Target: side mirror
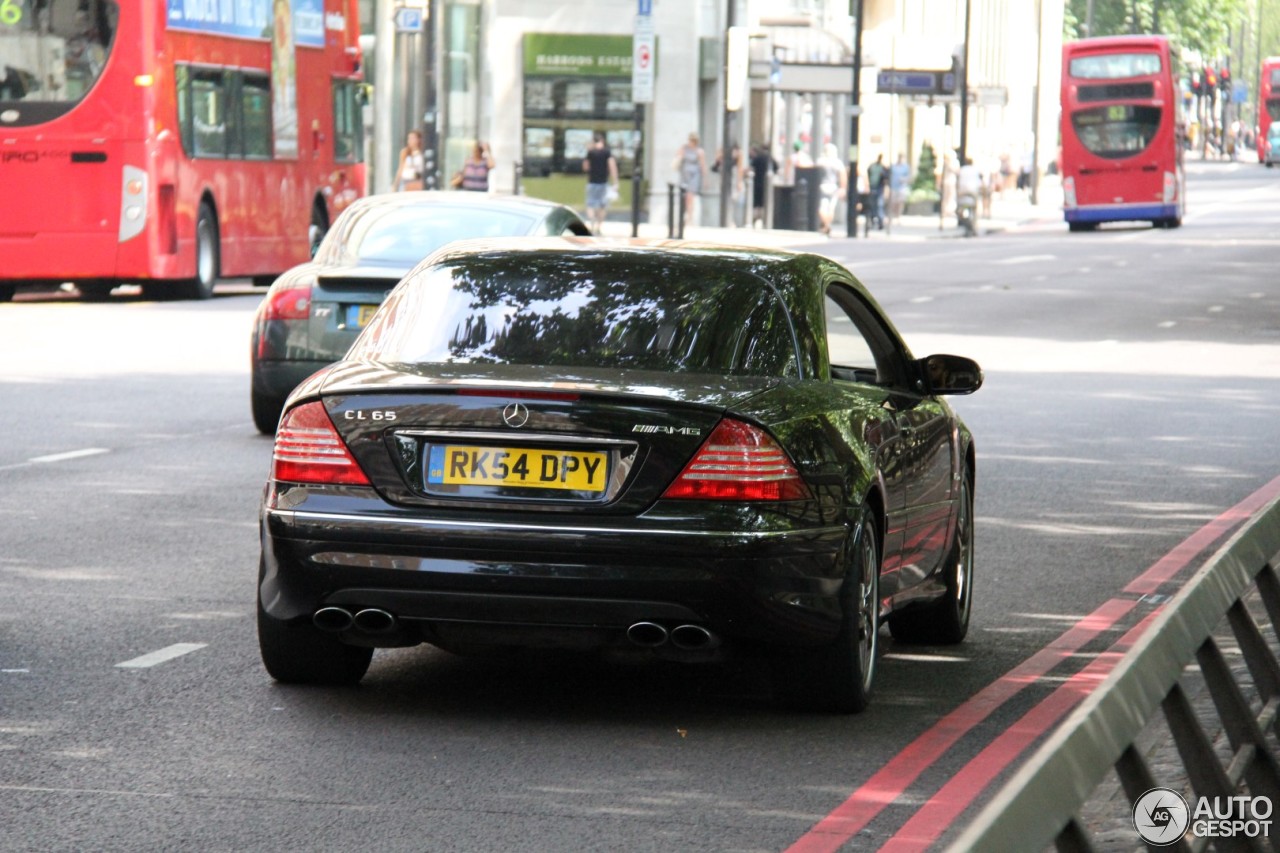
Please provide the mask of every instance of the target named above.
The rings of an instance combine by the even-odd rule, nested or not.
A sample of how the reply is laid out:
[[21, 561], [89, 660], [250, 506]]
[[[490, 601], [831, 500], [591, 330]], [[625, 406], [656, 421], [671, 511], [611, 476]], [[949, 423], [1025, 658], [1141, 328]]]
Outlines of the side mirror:
[[934, 354], [920, 359], [916, 362], [919, 368], [920, 380], [929, 393], [943, 395], [962, 395], [974, 393], [982, 386], [984, 377], [980, 366], [973, 360], [965, 357], [945, 354]]

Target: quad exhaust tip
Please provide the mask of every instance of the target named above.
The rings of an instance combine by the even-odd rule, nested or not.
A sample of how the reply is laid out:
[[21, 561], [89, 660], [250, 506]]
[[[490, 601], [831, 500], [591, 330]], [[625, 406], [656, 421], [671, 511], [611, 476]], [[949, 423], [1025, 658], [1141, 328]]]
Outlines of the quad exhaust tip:
[[635, 623], [628, 628], [626, 633], [629, 640], [636, 645], [649, 648], [655, 648], [664, 644], [668, 638], [668, 630], [663, 626], [654, 622], [643, 621]]
[[344, 608], [331, 606], [319, 609], [313, 615], [313, 624], [321, 630], [329, 632], [339, 632], [349, 629], [354, 624], [354, 618], [352, 613]]
[[366, 608], [354, 613], [344, 607], [328, 606], [317, 610], [312, 617], [313, 624], [319, 629], [327, 632], [338, 633], [354, 628], [362, 633], [377, 635], [390, 633], [397, 628], [397, 619], [392, 613], [376, 608]]
[[669, 642], [677, 648], [685, 651], [714, 649], [720, 645], [719, 637], [703, 626], [694, 624], [682, 624], [669, 630], [659, 623], [644, 621], [630, 625], [625, 634], [633, 644], [648, 648], [657, 648]]
[[673, 645], [684, 650], [705, 650], [718, 647], [720, 643], [719, 638], [705, 627], [693, 624], [684, 624], [672, 629], [670, 633], [670, 639]]

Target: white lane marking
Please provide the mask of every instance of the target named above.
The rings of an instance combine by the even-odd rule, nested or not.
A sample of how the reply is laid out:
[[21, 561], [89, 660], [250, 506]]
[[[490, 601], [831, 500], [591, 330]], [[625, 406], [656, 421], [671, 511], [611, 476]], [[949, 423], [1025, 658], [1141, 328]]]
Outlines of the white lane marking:
[[35, 457], [29, 459], [25, 461], [8, 465], [0, 466], [0, 471], [18, 469], [40, 464], [54, 463], [109, 453], [109, 449], [103, 448], [86, 448], [78, 450]]
[[971, 659], [967, 657], [950, 655], [930, 655], [903, 653], [892, 652], [882, 655], [883, 658], [888, 659], [918, 662], [969, 662]]
[[142, 656], [117, 664], [117, 668], [148, 668], [206, 647], [206, 643], [178, 643]]
[[32, 464], [54, 463], [108, 453], [110, 451], [105, 448], [86, 448], [80, 450], [70, 451], [31, 458], [27, 461]]
[[1036, 255], [1016, 256], [993, 262], [997, 264], [1006, 265], [1021, 264], [1056, 260], [1056, 255], [1045, 254], [1043, 255]]

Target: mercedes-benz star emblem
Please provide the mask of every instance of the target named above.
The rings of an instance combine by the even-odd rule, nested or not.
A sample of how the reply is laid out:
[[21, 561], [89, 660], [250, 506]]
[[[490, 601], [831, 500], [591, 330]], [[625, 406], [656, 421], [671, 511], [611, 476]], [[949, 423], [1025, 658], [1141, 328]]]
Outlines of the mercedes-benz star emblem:
[[516, 402], [507, 405], [502, 412], [502, 416], [505, 423], [512, 428], [519, 428], [525, 425], [529, 418], [529, 412], [526, 406], [520, 403]]

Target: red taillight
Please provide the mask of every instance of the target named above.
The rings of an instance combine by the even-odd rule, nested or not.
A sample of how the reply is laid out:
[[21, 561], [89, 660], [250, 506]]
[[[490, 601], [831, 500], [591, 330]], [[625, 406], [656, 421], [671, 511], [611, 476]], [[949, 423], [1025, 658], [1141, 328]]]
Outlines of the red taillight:
[[369, 481], [339, 435], [321, 402], [310, 402], [285, 412], [276, 432], [273, 457], [272, 479], [279, 481], [326, 484], [370, 485]]
[[787, 454], [777, 442], [763, 430], [744, 422], [726, 419], [721, 421], [680, 474], [664, 493], [663, 498], [752, 501], [777, 501], [807, 499], [811, 494]]
[[263, 310], [262, 318], [266, 320], [306, 320], [310, 315], [312, 288], [310, 284], [301, 283], [274, 291], [269, 295]]

